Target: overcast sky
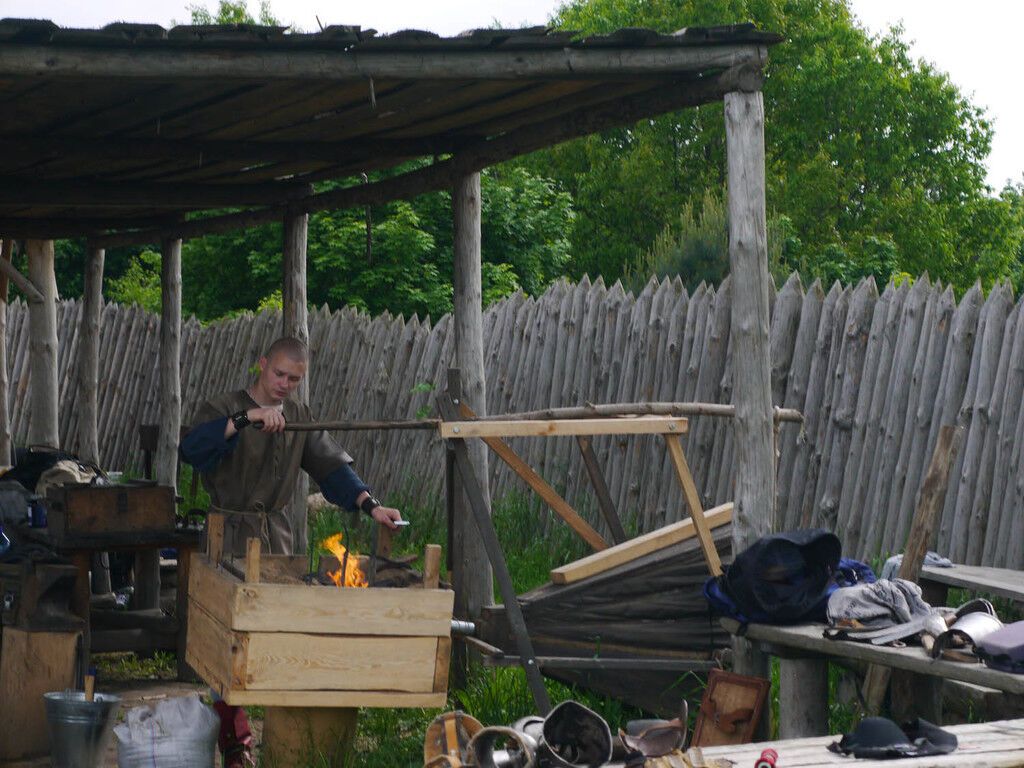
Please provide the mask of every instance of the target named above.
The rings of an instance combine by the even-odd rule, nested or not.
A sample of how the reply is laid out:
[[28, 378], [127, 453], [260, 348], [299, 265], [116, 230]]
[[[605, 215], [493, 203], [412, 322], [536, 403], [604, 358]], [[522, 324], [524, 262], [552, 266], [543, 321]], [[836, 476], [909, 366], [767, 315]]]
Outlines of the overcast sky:
[[[915, 57], [927, 59], [949, 74], [953, 81], [979, 105], [986, 108], [995, 128], [994, 148], [989, 159], [989, 184], [999, 190], [1007, 180], [1024, 181], [1024, 104], [1020, 98], [1015, 54], [1024, 20], [1024, 3], [1013, 0], [976, 0], [968, 5], [959, 0], [852, 0], [852, 8], [871, 32], [883, 32], [889, 24], [902, 23]], [[303, 29], [314, 30], [321, 24], [356, 24], [386, 32], [407, 28], [428, 29], [448, 36], [470, 28], [489, 26], [495, 20], [507, 26], [545, 23], [558, 4], [558, 0], [376, 0], [370, 3], [345, 3], [329, 0], [270, 0], [276, 16]], [[64, 26], [96, 27], [117, 20], [164, 24], [189, 21], [188, 0], [0, 0], [0, 17], [48, 18]], [[216, 7], [216, 0], [206, 0], [207, 7]], [[248, 0], [254, 12], [259, 0]]]

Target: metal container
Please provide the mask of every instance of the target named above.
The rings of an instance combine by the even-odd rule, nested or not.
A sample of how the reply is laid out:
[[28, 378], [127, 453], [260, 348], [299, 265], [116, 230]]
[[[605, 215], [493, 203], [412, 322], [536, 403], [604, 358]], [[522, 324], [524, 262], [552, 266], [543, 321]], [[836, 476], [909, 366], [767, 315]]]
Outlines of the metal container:
[[51, 748], [51, 765], [55, 768], [98, 768], [102, 766], [120, 705], [120, 697], [108, 694], [97, 693], [93, 702], [86, 701], [84, 692], [79, 691], [45, 692], [44, 698]]

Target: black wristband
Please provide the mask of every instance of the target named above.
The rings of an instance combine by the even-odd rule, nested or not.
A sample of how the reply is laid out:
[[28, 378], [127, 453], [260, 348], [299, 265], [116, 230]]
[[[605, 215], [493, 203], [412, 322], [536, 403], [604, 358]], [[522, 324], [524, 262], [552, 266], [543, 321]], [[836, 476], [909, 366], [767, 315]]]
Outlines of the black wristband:
[[376, 508], [382, 506], [381, 502], [371, 494], [370, 494], [359, 504], [361, 511], [369, 515]]
[[248, 411], [242, 410], [231, 415], [230, 419], [236, 431], [240, 431], [251, 424], [246, 412]]

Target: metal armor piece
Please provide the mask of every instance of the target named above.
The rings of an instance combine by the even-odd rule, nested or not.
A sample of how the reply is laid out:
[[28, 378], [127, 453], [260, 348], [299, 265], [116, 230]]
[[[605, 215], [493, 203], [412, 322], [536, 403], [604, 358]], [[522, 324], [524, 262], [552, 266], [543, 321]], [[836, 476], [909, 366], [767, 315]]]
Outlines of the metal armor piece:
[[469, 746], [470, 755], [479, 768], [535, 768], [538, 743], [534, 737], [513, 727], [492, 726], [481, 729], [473, 738]]

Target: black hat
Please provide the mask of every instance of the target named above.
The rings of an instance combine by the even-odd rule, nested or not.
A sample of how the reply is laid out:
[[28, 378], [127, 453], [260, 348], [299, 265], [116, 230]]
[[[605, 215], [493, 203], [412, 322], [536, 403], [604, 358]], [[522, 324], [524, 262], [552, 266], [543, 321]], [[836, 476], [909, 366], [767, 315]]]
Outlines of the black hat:
[[954, 751], [958, 745], [956, 736], [923, 719], [918, 719], [904, 725], [902, 729], [892, 720], [879, 717], [869, 717], [861, 720], [852, 733], [843, 736], [839, 742], [834, 742], [828, 747], [831, 751], [844, 754], [853, 754], [855, 758], [888, 759], [946, 754]]

